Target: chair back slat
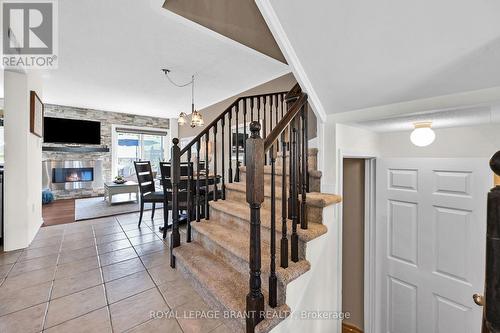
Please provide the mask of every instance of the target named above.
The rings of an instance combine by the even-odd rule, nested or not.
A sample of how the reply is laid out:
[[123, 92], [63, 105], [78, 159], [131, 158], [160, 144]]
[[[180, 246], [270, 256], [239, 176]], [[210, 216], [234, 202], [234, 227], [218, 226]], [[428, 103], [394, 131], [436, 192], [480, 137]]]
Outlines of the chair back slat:
[[134, 165], [140, 190], [142, 196], [147, 193], [155, 191], [154, 179], [151, 166], [150, 161], [134, 161]]

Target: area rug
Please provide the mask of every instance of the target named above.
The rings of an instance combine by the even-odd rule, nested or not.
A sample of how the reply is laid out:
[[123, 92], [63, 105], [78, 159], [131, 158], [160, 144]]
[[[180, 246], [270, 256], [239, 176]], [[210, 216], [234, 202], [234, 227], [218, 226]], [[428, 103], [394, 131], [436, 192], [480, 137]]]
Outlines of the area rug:
[[[75, 221], [91, 219], [116, 215], [129, 213], [140, 212], [140, 204], [135, 202], [119, 203], [115, 203], [111, 205], [102, 197], [92, 197], [94, 198], [75, 199]], [[152, 204], [146, 202], [144, 210], [152, 210]], [[156, 204], [156, 209], [162, 208], [162, 204]], [[113, 200], [118, 199], [120, 195], [113, 196]]]

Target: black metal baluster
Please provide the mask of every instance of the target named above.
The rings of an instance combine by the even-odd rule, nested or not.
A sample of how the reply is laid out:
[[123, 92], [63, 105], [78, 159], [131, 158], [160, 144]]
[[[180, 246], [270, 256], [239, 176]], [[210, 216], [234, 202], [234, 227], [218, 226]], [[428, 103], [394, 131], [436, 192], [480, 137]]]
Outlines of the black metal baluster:
[[222, 154], [221, 152], [222, 168], [222, 199], [225, 200], [225, 147], [224, 143], [225, 139], [224, 135], [225, 131], [225, 114], [221, 119], [221, 146]]
[[207, 131], [205, 135], [205, 219], [209, 221], [209, 196], [210, 192], [209, 185], [209, 137], [209, 131]]
[[306, 155], [307, 155], [306, 144], [307, 139], [306, 132], [305, 106], [303, 106], [301, 112], [302, 127], [301, 128], [302, 131], [301, 136], [302, 141], [301, 144], [301, 150], [302, 155], [301, 162], [302, 163], [301, 170], [301, 210], [300, 208], [301, 217], [300, 219], [301, 229], [308, 229], [307, 213], [306, 200], [307, 186], [308, 170]]
[[188, 183], [187, 184], [187, 242], [191, 242], [191, 230], [192, 210], [192, 205], [191, 201], [192, 193], [191, 189], [192, 177], [192, 165], [191, 161], [192, 153], [191, 148], [190, 146], [187, 152], [188, 172], [187, 179]]
[[259, 97], [257, 97], [257, 106], [256, 104], [257, 110], [257, 121], [261, 124], [260, 106], [261, 102], [261, 98]]
[[281, 253], [281, 268], [288, 268], [288, 250], [287, 227], [287, 223], [288, 219], [287, 212], [287, 193], [286, 189], [287, 183], [286, 153], [286, 151], [288, 130], [286, 130], [281, 134], [282, 154], [282, 209], [281, 213], [282, 225], [282, 236], [280, 249]]
[[171, 151], [171, 171], [172, 193], [172, 228], [170, 244], [170, 266], [175, 269], [175, 257], [172, 250], [180, 245], [179, 221], [178, 198], [178, 187], [180, 179], [180, 149], [178, 145], [179, 141], [177, 137], [172, 140], [173, 144]]
[[273, 145], [270, 150], [271, 176], [271, 222], [270, 257], [271, 260], [270, 265], [269, 288], [269, 305], [273, 308], [277, 306], [277, 291], [276, 260], [276, 204], [275, 175], [275, 158], [276, 154], [275, 149], [275, 145]]
[[217, 135], [217, 123], [215, 123], [213, 129], [213, 148], [214, 178], [214, 186], [213, 184], [214, 192], [214, 201], [218, 201], [218, 194], [217, 175], [217, 145], [216, 141]]
[[200, 223], [200, 210], [201, 206], [200, 199], [200, 153], [201, 143], [199, 138], [196, 145], [197, 156], [196, 159], [196, 168], [197, 172], [196, 179], [196, 221]]
[[246, 126], [247, 120], [247, 98], [243, 99], [244, 105], [243, 112], [244, 120], [243, 124], [244, 132], [244, 164], [246, 167], [246, 148], [247, 130], [247, 124]]
[[292, 223], [291, 248], [291, 260], [297, 263], [298, 259], [298, 238], [297, 229], [298, 221], [297, 202], [298, 198], [297, 187], [297, 180], [298, 174], [297, 170], [298, 166], [297, 141], [297, 116], [292, 121], [292, 131], [290, 155], [291, 163], [290, 180], [291, 186], [291, 209], [292, 217], [291, 215]]
[[[267, 134], [266, 130], [267, 120], [267, 116], [266, 118], [267, 113], [266, 104], [267, 100], [267, 96], [263, 96], [263, 133], [262, 137], [265, 138], [266, 138]], [[264, 157], [264, 161], [265, 165], [269, 164], [266, 162], [268, 161], [267, 154], [265, 154]]]
[[309, 152], [308, 143], [309, 145], [308, 136], [308, 103], [305, 103], [303, 108], [304, 114], [305, 112], [303, 119], [303, 125], [305, 129], [305, 154], [304, 159], [305, 157], [306, 173], [306, 191], [310, 193], [309, 180], [309, 162], [308, 164], [309, 158]]
[[228, 179], [229, 183], [232, 183], [233, 181], [232, 161], [232, 112], [233, 108], [232, 107], [229, 111], [228, 116], [228, 146], [229, 152], [228, 157], [229, 155], [229, 160]]
[[255, 121], [254, 120], [254, 98], [250, 98], [250, 102], [251, 118], [251, 122]]
[[239, 102], [238, 102], [235, 107], [235, 111], [236, 131], [236, 164], [235, 177], [234, 182], [239, 182], [240, 181], [239, 176], [239, 150]]
[[246, 328], [247, 333], [254, 332], [255, 328], [259, 322], [263, 320], [264, 302], [264, 297], [261, 288], [261, 245], [260, 230], [261, 226], [260, 217], [260, 209], [261, 205], [264, 200], [264, 166], [263, 162], [264, 148], [264, 140], [259, 136], [260, 128], [260, 123], [256, 122], [252, 122], [250, 126], [251, 136], [248, 140], [247, 145], [248, 163], [247, 167], [246, 180], [247, 189], [246, 196], [246, 200], [250, 207], [250, 240], [249, 267], [250, 271], [249, 286], [249, 292], [246, 298]]

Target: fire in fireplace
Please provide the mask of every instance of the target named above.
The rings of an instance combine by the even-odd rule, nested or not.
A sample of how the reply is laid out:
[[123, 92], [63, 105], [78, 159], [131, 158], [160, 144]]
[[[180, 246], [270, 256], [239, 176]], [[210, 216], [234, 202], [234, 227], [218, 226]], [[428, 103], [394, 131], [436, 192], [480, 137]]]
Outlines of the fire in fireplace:
[[92, 182], [94, 179], [94, 168], [90, 167], [84, 168], [53, 168], [52, 170], [53, 172], [52, 183], [81, 182]]

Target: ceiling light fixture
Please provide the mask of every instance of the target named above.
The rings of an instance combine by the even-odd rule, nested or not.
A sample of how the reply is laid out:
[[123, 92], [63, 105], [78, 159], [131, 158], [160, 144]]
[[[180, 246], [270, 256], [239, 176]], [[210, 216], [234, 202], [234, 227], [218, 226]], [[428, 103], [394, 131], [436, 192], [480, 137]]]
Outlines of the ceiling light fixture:
[[[192, 92], [191, 90], [192, 95], [191, 104], [191, 119], [190, 126], [194, 128], [195, 127], [199, 127], [204, 126], [204, 121], [202, 116], [199, 111], [195, 110], [194, 97], [194, 89], [195, 77], [196, 76], [192, 75], [191, 81], [185, 84], [178, 84], [172, 80], [169, 76], [170, 70], [168, 69], [162, 69], [165, 75], [170, 82], [177, 87], [185, 87], [191, 84]], [[182, 126], [188, 123], [188, 115], [184, 112], [179, 113], [178, 124]]]
[[418, 122], [414, 124], [414, 129], [410, 135], [410, 139], [413, 144], [419, 147], [425, 147], [433, 143], [436, 137], [435, 133], [431, 128], [432, 122]]

